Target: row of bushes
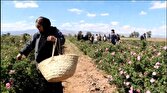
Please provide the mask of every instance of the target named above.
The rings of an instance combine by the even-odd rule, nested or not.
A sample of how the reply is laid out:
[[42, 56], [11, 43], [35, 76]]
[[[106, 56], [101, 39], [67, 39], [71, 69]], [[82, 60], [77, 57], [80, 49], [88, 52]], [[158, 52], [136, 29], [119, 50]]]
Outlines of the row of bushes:
[[122, 40], [119, 44], [115, 45], [115, 46], [108, 42], [100, 42], [96, 44], [92, 44], [88, 41], [77, 41], [76, 38], [72, 37], [70, 39], [71, 42], [75, 43], [76, 46], [86, 54], [90, 56], [91, 58], [95, 59], [95, 61], [98, 67], [106, 72], [110, 75], [112, 76], [112, 78], [109, 84], [113, 84], [117, 85], [117, 86], [119, 93], [130, 93], [134, 92], [139, 93], [167, 93], [166, 87], [167, 87], [167, 59], [167, 47], [164, 42], [151, 42], [135, 40]]
[[[10, 36], [1, 36], [1, 68], [0, 66], [1, 74], [1, 93], [42, 93], [42, 90], [43, 92], [46, 86], [46, 85], [43, 78], [39, 78], [41, 77], [41, 75], [36, 68], [36, 64], [35, 66], [33, 51], [27, 58], [17, 62], [16, 57], [19, 51], [24, 46], [25, 42], [30, 39], [30, 36], [24, 37], [24, 38], [21, 36], [12, 36], [8, 35]], [[25, 39], [26, 37], [26, 40]]]

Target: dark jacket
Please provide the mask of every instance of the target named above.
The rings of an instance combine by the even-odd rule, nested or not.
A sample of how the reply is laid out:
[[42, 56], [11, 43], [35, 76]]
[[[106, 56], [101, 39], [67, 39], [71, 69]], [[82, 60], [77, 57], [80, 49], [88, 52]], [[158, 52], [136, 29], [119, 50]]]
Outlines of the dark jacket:
[[112, 35], [111, 36], [111, 40], [112, 44], [114, 44], [115, 45], [117, 40], [117, 36], [114, 34]]
[[54, 54], [55, 55], [61, 54], [60, 52], [61, 46], [65, 43], [65, 39], [62, 33], [55, 27], [50, 27], [50, 28], [47, 32], [43, 33], [39, 33], [39, 32], [34, 34], [32, 40], [29, 41], [26, 45], [20, 52], [20, 53], [26, 55], [24, 56], [28, 56], [28, 55], [35, 47], [35, 59], [38, 63], [52, 56], [53, 42], [49, 41], [47, 41], [47, 37], [50, 35], [55, 35], [53, 36], [57, 37], [57, 42]]

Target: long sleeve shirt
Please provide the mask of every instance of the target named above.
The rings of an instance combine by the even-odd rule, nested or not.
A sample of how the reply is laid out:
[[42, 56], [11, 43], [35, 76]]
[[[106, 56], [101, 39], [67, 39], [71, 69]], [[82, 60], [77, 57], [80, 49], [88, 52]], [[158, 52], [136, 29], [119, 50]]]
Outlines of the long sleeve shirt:
[[54, 35], [57, 39], [57, 44], [55, 45], [57, 45], [54, 52], [54, 55], [58, 55], [61, 48], [60, 46], [64, 44], [65, 43], [65, 39], [62, 33], [55, 27], [50, 27], [50, 29], [48, 29], [48, 31], [44, 33], [35, 33], [33, 36], [32, 40], [30, 40], [20, 52], [20, 53], [26, 55], [24, 56], [28, 56], [28, 55], [31, 51], [35, 49], [35, 59], [38, 63], [52, 56], [53, 42], [51, 41], [47, 41], [47, 37], [50, 35]]

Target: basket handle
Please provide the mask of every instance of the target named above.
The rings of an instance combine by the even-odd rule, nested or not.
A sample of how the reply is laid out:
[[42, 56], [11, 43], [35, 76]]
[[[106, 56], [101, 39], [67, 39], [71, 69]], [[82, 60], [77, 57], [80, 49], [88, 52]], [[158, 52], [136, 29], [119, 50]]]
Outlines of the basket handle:
[[55, 40], [55, 43], [53, 43], [52, 56], [51, 60], [53, 60], [55, 48], [57, 43], [57, 37]]

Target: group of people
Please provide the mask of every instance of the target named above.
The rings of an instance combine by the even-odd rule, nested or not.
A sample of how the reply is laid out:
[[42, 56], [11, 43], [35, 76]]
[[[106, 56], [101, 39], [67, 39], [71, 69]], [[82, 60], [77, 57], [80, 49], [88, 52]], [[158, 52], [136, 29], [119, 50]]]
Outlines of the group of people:
[[[84, 39], [82, 40], [91, 40], [89, 41], [93, 44], [94, 43], [95, 44], [99, 42], [100, 41], [104, 41], [104, 42], [108, 41], [112, 43], [114, 45], [120, 41], [120, 35], [119, 34], [115, 34], [115, 30], [113, 28], [111, 31], [111, 35], [110, 33], [109, 36], [105, 36], [107, 35], [105, 33], [103, 36], [100, 34], [94, 34], [96, 35], [92, 34], [90, 36], [86, 36], [84, 37], [81, 30], [80, 32], [79, 30], [79, 32], [77, 36], [78, 41], [79, 40]], [[86, 39], [85, 38], [85, 37], [89, 37]]]
[[105, 41], [103, 42], [107, 41], [107, 38], [105, 34], [103, 35], [105, 36], [102, 36], [99, 34], [100, 35], [96, 34], [95, 37], [93, 33], [89, 39], [91, 42], [92, 43], [98, 43], [98, 41]]

